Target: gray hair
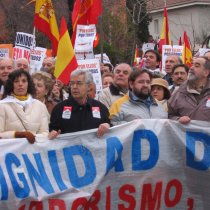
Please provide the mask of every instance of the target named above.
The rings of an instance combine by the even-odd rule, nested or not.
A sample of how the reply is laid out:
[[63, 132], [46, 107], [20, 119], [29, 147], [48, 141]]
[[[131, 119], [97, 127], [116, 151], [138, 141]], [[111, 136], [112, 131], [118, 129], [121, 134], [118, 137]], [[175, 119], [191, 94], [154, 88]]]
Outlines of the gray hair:
[[51, 60], [54, 66], [55, 66], [56, 60], [56, 58], [54, 57], [45, 57], [44, 60]]
[[15, 68], [15, 64], [14, 59], [7, 57], [2, 58], [0, 60], [0, 64], [2, 60], [3, 61], [8, 61], [8, 60], [12, 62], [12, 67]]
[[23, 61], [25, 61], [27, 64], [29, 68], [29, 61], [25, 58], [19, 58], [14, 61], [15, 65], [15, 68], [17, 68], [17, 63]]
[[177, 61], [177, 64], [183, 64], [182, 58], [180, 56], [173, 54], [169, 55], [168, 55], [166, 59], [169, 57], [175, 57]]
[[88, 84], [94, 82], [93, 79], [92, 73], [90, 71], [83, 69], [77, 69], [75, 70], [71, 73], [71, 77], [79, 76], [80, 75], [84, 75], [85, 77], [85, 82]]
[[127, 66], [131, 71], [132, 73], [132, 69], [131, 65], [130, 65], [127, 63], [123, 62], [118, 64], [114, 67], [114, 74], [116, 70], [120, 65], [127, 65]]

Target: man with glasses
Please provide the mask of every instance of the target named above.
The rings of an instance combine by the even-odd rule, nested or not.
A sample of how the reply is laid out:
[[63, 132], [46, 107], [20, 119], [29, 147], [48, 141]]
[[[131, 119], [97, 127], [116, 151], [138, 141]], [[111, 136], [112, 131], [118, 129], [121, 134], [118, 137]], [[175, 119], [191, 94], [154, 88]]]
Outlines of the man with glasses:
[[71, 95], [68, 99], [63, 101], [56, 105], [52, 112], [49, 126], [51, 131], [49, 136], [50, 140], [60, 133], [67, 133], [85, 130], [96, 128], [98, 128], [97, 132], [97, 136], [100, 137], [106, 132], [107, 132], [110, 126], [109, 114], [108, 110], [105, 105], [98, 101], [88, 97], [88, 92], [89, 84], [93, 83], [93, 78], [92, 74], [88, 71], [84, 70], [76, 70], [71, 73], [70, 82], [70, 89]]
[[133, 71], [130, 75], [128, 80], [129, 84], [129, 93], [124, 96], [115, 102], [111, 107], [109, 111], [110, 111], [110, 115], [111, 123], [114, 125], [122, 124], [126, 122], [132, 121], [136, 119], [166, 119], [168, 115], [164, 110], [162, 106], [158, 104], [155, 100], [151, 95], [151, 81], [152, 77], [151, 73], [147, 70], [144, 69], [140, 71], [138, 70]]
[[98, 100], [104, 104], [108, 108], [118, 99], [125, 95], [127, 93], [128, 89], [128, 78], [130, 74], [132, 71], [132, 69], [130, 65], [126, 63], [121, 63], [114, 68], [114, 73], [113, 84], [112, 84], [108, 87], [103, 89], [101, 93], [99, 95]]

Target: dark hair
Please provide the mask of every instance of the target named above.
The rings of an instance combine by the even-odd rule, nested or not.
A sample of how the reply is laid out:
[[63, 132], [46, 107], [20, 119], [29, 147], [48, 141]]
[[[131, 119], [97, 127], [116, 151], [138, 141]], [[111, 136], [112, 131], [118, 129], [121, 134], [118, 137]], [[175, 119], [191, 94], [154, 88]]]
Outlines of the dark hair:
[[187, 65], [183, 64], [176, 64], [178, 65], [174, 65], [172, 69], [172, 75], [176, 69], [180, 67], [183, 67], [185, 70], [187, 74], [189, 70], [189, 67]]
[[[132, 71], [128, 79], [128, 82], [135, 82], [136, 78], [145, 73], [149, 75], [151, 81], [153, 77], [152, 75], [148, 70], [144, 69], [140, 70], [136, 70]], [[131, 91], [130, 87], [129, 88]]]
[[35, 89], [34, 84], [30, 75], [28, 72], [21, 69], [17, 69], [19, 70], [16, 70], [9, 74], [8, 78], [5, 84], [5, 87], [3, 97], [4, 99], [7, 96], [12, 94], [14, 89], [14, 83], [15, 79], [21, 77], [22, 75], [26, 76], [28, 83], [28, 88], [27, 93], [32, 94], [30, 95], [34, 95], [35, 91]]
[[108, 67], [110, 72], [114, 71], [113, 70], [113, 67], [111, 63], [105, 63], [104, 66]]
[[149, 52], [153, 53], [153, 55], [154, 53], [156, 57], [156, 61], [159, 62], [161, 61], [161, 56], [158, 51], [151, 49], [150, 49], [146, 51], [145, 54], [145, 55]]
[[205, 56], [198, 56], [201, 58], [205, 59], [204, 68], [208, 70], [210, 70], [210, 60]]

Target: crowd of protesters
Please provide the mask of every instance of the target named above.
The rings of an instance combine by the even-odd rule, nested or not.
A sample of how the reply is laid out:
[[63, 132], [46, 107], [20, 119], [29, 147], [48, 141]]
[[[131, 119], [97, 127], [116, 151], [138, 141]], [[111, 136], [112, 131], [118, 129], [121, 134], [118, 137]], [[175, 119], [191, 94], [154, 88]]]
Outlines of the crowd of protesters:
[[159, 69], [161, 58], [160, 54], [154, 50], [148, 50], [145, 54], [145, 65], [133, 67], [126, 63], [120, 63], [114, 67], [109, 63], [100, 65], [103, 89], [98, 95], [92, 74], [88, 71], [82, 70], [76, 70], [71, 73], [69, 84], [65, 85], [54, 77], [55, 58], [49, 57], [44, 59], [41, 69], [31, 75], [31, 70], [27, 59], [19, 59], [15, 61], [10, 58], [4, 58], [0, 60], [0, 139], [13, 138], [26, 138], [30, 143], [34, 143], [38, 137], [46, 137], [50, 139], [54, 139], [61, 134], [97, 128], [96, 136], [100, 137], [109, 131], [109, 127], [139, 119], [172, 119], [184, 124], [190, 123], [191, 120], [210, 121], [210, 82], [209, 78], [210, 68], [210, 51], [206, 52], [204, 56], [194, 57], [190, 68], [181, 62], [183, 61], [177, 55], [170, 55], [166, 58], [165, 65], [165, 73]]

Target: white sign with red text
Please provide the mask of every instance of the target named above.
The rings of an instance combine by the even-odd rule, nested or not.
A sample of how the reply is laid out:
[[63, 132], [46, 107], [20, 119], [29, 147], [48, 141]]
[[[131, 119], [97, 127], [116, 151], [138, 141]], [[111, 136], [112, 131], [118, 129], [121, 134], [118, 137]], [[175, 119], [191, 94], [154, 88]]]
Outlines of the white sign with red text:
[[92, 59], [94, 58], [93, 49], [93, 43], [95, 38], [96, 32], [96, 26], [93, 24], [89, 25], [77, 25], [77, 30], [75, 42], [74, 49], [75, 55], [78, 61], [79, 60], [88, 59]]
[[182, 60], [182, 56], [183, 46], [175, 45], [171, 46], [173, 45], [163, 45], [162, 48], [162, 71], [165, 71], [165, 64], [166, 58], [170, 55], [176, 55], [180, 57]]
[[83, 69], [87, 70], [91, 72], [93, 76], [94, 82], [96, 85], [96, 90], [98, 94], [101, 90], [102, 92], [102, 82], [100, 68], [99, 60], [97, 59], [89, 59], [87, 60], [77, 60], [78, 64], [78, 68], [76, 69]]
[[45, 48], [37, 47], [33, 49], [30, 52], [30, 61], [31, 73], [33, 73], [40, 70], [42, 66], [43, 61], [46, 56], [46, 53], [47, 49]]
[[17, 60], [19, 58], [26, 58], [29, 62], [30, 60], [30, 50], [34, 48], [35, 46], [35, 36], [31, 34], [21, 32], [17, 32], [16, 34], [15, 47], [13, 49], [13, 56], [14, 60]]

